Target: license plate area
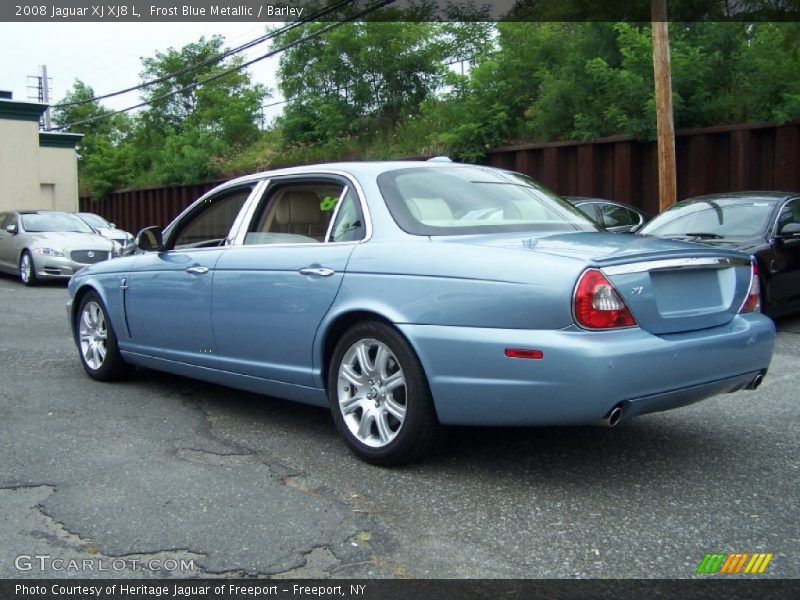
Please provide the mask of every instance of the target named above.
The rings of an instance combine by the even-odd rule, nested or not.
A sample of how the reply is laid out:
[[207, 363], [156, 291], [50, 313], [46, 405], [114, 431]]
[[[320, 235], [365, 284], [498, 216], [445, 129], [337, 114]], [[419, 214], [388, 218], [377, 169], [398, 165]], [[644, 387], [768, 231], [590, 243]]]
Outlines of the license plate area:
[[682, 269], [658, 271], [651, 272], [650, 276], [653, 294], [658, 312], [664, 317], [724, 311], [730, 307], [736, 289], [736, 276], [734, 268], [717, 268], [715, 269]]

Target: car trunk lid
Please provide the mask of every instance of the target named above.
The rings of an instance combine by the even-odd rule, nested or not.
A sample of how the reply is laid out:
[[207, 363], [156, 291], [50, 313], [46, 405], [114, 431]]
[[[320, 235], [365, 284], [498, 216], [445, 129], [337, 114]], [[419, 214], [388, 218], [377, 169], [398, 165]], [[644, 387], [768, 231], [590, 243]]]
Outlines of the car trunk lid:
[[659, 335], [708, 328], [726, 324], [737, 314], [748, 293], [752, 271], [750, 258], [735, 251], [693, 243], [640, 236], [613, 234], [577, 233], [542, 238], [536, 246], [540, 251], [558, 252], [561, 244], [565, 249], [579, 240], [582, 254], [592, 266], [599, 268], [613, 285], [632, 313], [638, 326], [651, 333]]
[[715, 327], [729, 322], [737, 314], [748, 293], [752, 271], [749, 257], [733, 250], [686, 242], [633, 235], [589, 232], [575, 232], [537, 237], [525, 236], [514, 237], [476, 236], [468, 242], [482, 245], [513, 247], [582, 260], [587, 266], [600, 269], [613, 285], [632, 313], [639, 327], [654, 334], [666, 334]]
[[750, 284], [752, 269], [750, 259], [742, 256], [705, 256], [665, 258], [629, 262], [606, 266], [598, 265], [632, 312], [639, 326], [654, 334], [674, 333], [723, 325], [733, 319], [745, 300]]

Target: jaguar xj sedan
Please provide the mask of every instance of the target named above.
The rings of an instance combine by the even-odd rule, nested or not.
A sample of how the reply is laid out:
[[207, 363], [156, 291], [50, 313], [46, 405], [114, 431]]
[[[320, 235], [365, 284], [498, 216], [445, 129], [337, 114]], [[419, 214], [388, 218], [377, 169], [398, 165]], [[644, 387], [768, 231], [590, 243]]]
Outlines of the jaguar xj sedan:
[[365, 461], [387, 465], [419, 460], [437, 445], [447, 425], [523, 426], [617, 424], [643, 414], [680, 407], [720, 393], [757, 388], [769, 368], [775, 337], [773, 322], [759, 312], [759, 280], [751, 257], [725, 248], [601, 232], [586, 216], [524, 175], [498, 169], [438, 161], [329, 164], [272, 171], [232, 180], [201, 197], [164, 229], [150, 226], [137, 236], [138, 254], [85, 267], [72, 278], [67, 313], [84, 370], [95, 380], [113, 380], [137, 365], [331, 409], [335, 425], [350, 448]]

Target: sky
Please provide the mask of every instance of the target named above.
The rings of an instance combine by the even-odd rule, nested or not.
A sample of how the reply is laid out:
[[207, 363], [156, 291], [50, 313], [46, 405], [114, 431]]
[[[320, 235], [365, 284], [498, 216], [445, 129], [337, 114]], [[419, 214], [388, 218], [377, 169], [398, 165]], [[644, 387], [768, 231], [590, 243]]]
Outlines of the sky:
[[[240, 45], [265, 33], [267, 24], [252, 22], [230, 23], [13, 23], [2, 22], [0, 28], [0, 89], [12, 91], [14, 100], [27, 100], [29, 92], [26, 86], [35, 84], [26, 77], [39, 74], [39, 65], [46, 64], [51, 84], [51, 103], [57, 103], [71, 88], [74, 80], [79, 79], [91, 86], [98, 95], [129, 87], [140, 83], [141, 57], [148, 57], [172, 47], [177, 49], [204, 36], [219, 34], [225, 38], [227, 47]], [[255, 82], [261, 83], [273, 90], [273, 98], [265, 100], [267, 104], [282, 99], [276, 87], [277, 56], [257, 63], [248, 68]], [[137, 92], [127, 94], [103, 101], [103, 105], [113, 109], [121, 109], [141, 102]], [[248, 60], [268, 51], [268, 41], [242, 53]], [[281, 105], [264, 111], [267, 122], [281, 113]]]

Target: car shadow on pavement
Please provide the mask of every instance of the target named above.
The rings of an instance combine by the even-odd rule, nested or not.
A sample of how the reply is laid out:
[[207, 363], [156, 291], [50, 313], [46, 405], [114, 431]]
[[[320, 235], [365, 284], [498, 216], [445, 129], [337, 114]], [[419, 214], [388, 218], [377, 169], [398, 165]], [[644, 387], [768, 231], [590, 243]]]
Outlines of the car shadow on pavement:
[[[313, 407], [148, 370], [140, 369], [133, 377], [133, 381], [149, 381], [156, 389], [163, 388], [164, 401], [178, 398], [198, 403], [213, 422], [217, 435], [226, 442], [242, 446], [257, 454], [265, 453], [283, 460], [304, 471], [319, 472], [331, 469], [357, 476], [373, 471], [413, 473], [415, 477], [434, 480], [449, 474], [483, 483], [516, 481], [518, 485], [571, 485], [583, 490], [602, 484], [605, 489], [626, 488], [633, 484], [667, 483], [671, 480], [697, 480], [698, 484], [710, 484], [716, 476], [723, 483], [753, 460], [763, 460], [741, 444], [747, 425], [739, 419], [702, 408], [702, 404], [665, 413], [645, 415], [612, 429], [593, 427], [531, 427], [519, 428], [449, 427], [445, 440], [437, 452], [421, 463], [388, 470], [365, 464], [350, 454], [338, 434], [327, 409]], [[742, 400], [731, 398], [723, 401], [737, 403]]]
[[[66, 288], [68, 284], [69, 279], [51, 279], [49, 280], [40, 280], [33, 286], [34, 290], [36, 287], [49, 288]], [[1, 280], [11, 283], [16, 283], [21, 288], [25, 287], [18, 275], [14, 275], [3, 272], [0, 275], [0, 280]]]

